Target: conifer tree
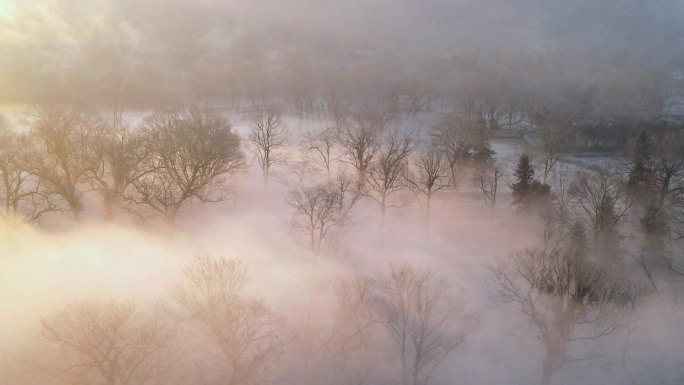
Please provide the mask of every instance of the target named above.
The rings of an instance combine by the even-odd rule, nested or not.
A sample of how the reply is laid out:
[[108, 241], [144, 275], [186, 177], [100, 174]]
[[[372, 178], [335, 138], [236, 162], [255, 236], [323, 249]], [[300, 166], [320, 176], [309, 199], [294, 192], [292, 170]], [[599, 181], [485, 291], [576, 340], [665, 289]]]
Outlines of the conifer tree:
[[519, 201], [526, 196], [534, 178], [534, 169], [532, 168], [528, 154], [522, 154], [519, 159], [514, 173], [515, 181], [511, 186], [513, 197], [515, 201]]
[[514, 174], [515, 181], [510, 187], [512, 191], [513, 204], [521, 209], [535, 203], [541, 203], [550, 196], [550, 187], [546, 184], [540, 182], [534, 178], [535, 172], [528, 154], [522, 154], [519, 159]]

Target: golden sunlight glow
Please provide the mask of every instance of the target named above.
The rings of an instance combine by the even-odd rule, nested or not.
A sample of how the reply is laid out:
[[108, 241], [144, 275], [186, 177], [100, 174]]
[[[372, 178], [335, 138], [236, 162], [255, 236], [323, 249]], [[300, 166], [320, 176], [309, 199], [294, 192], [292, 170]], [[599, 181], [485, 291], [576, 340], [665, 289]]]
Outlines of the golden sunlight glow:
[[41, 309], [63, 301], [69, 297], [90, 298], [105, 295], [121, 295], [149, 291], [154, 288], [164, 288], [160, 277], [169, 273], [170, 265], [167, 250], [133, 231], [114, 226], [92, 227], [59, 234], [51, 234], [26, 225], [17, 226], [3, 223], [0, 228], [0, 302], [4, 304], [0, 310], [0, 337], [7, 338], [26, 326], [26, 320], [36, 317]]
[[[49, 309], [74, 299], [109, 297], [127, 299], [140, 297], [140, 293], [146, 293], [144, 300], [158, 296], [165, 296], [183, 268], [197, 255], [220, 255], [243, 260], [259, 273], [254, 282], [260, 294], [271, 298], [278, 297], [284, 293], [292, 293], [293, 277], [307, 270], [307, 265], [292, 262], [295, 258], [274, 259], [274, 255], [284, 256], [257, 239], [256, 224], [246, 217], [236, 217], [231, 220], [217, 221], [200, 233], [143, 232], [136, 228], [115, 224], [85, 224], [61, 231], [51, 231], [10, 220], [0, 221], [0, 304], [0, 342], [13, 340], [33, 330], [36, 325], [30, 321], [49, 314]], [[197, 249], [196, 244], [205, 245]]]
[[4, 18], [8, 19], [13, 17], [15, 10], [15, 1], [13, 0], [0, 0], [0, 18]]

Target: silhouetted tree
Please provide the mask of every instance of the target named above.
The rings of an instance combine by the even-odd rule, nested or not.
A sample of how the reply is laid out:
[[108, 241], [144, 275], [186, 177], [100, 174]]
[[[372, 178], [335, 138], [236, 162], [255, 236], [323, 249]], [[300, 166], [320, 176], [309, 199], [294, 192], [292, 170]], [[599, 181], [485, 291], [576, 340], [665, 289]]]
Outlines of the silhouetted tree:
[[457, 182], [459, 167], [463, 167], [473, 165], [476, 167], [490, 163], [493, 159], [494, 153], [490, 146], [486, 132], [486, 127], [478, 116], [448, 113], [441, 116], [431, 128], [431, 137], [435, 144], [439, 146], [444, 153], [451, 172], [451, 183], [455, 186]]
[[653, 158], [653, 164], [657, 189], [657, 196], [662, 203], [666, 203], [669, 199], [670, 203], [682, 202], [677, 199], [681, 199], [682, 191], [684, 191], [684, 133], [679, 131], [666, 133], [656, 138], [654, 145]]
[[534, 178], [535, 171], [531, 163], [529, 155], [525, 153], [520, 156], [515, 170], [513, 174], [514, 178], [514, 182], [510, 187], [512, 191], [513, 204], [520, 209], [525, 209], [539, 203], [543, 203], [550, 198], [550, 186], [540, 182]]
[[41, 324], [41, 336], [48, 344], [46, 352], [51, 353], [54, 360], [42, 363], [41, 372], [69, 384], [100, 383], [110, 385], [144, 385], [162, 380], [172, 364], [176, 334], [174, 326], [166, 317], [162, 307], [158, 305], [147, 311], [137, 310], [133, 304], [117, 302], [118, 301], [85, 301], [72, 303], [52, 317], [43, 320]]
[[378, 152], [375, 161], [371, 164], [368, 181], [372, 196], [380, 206], [381, 212], [381, 227], [384, 228], [386, 211], [388, 206], [388, 199], [390, 195], [406, 186], [406, 180], [409, 155], [413, 149], [413, 143], [412, 138], [406, 135], [401, 135], [397, 132], [392, 132], [386, 138]]
[[363, 276], [339, 278], [325, 284], [330, 290], [321, 290], [325, 296], [318, 298], [331, 306], [322, 314], [311, 315], [303, 314], [306, 320], [302, 323], [307, 327], [299, 336], [299, 342], [305, 348], [303, 360], [305, 376], [308, 384], [320, 383], [346, 385], [372, 383], [380, 379], [376, 377], [383, 373], [381, 367], [385, 364], [380, 349], [383, 333], [381, 321], [375, 305], [371, 299], [375, 283], [372, 279]]
[[428, 230], [430, 225], [431, 209], [432, 199], [435, 193], [450, 186], [448, 182], [449, 175], [448, 166], [443, 153], [434, 143], [430, 143], [422, 148], [417, 156], [413, 161], [413, 166], [409, 173], [408, 181], [414, 191], [424, 196], [426, 201], [425, 212]]
[[375, 159], [381, 147], [384, 132], [392, 116], [381, 107], [375, 107], [367, 106], [352, 113], [350, 118], [342, 126], [337, 135], [337, 141], [342, 151], [342, 161], [352, 166], [356, 172], [359, 184], [365, 185], [371, 165]]
[[29, 119], [31, 140], [35, 143], [35, 152], [29, 156], [28, 170], [35, 175], [66, 203], [77, 220], [83, 208], [82, 201], [83, 191], [82, 184], [87, 181], [88, 174], [98, 162], [91, 144], [102, 123], [96, 118], [84, 112], [72, 104], [50, 102], [36, 105], [32, 109]]
[[46, 183], [35, 175], [30, 173], [27, 168], [31, 161], [25, 157], [33, 156], [32, 145], [28, 137], [14, 132], [5, 118], [0, 115], [0, 213], [6, 214], [9, 219], [22, 219], [28, 221], [36, 221], [44, 214], [58, 209], [57, 196]]
[[431, 271], [417, 269], [408, 264], [391, 265], [390, 272], [378, 280], [377, 295], [378, 306], [383, 322], [389, 331], [398, 354], [401, 367], [401, 383], [405, 385], [428, 385], [447, 356], [464, 341], [477, 325], [479, 320], [477, 315], [466, 311], [462, 297], [451, 296], [448, 292], [448, 286], [445, 281], [437, 279]]
[[226, 179], [243, 167], [243, 161], [239, 137], [233, 132], [230, 122], [220, 114], [211, 110], [196, 108], [180, 111], [170, 111], [158, 112], [145, 118], [140, 127], [145, 143], [145, 157], [141, 164], [140, 175], [130, 181], [134, 191], [126, 196], [130, 201], [150, 207], [154, 213], [161, 215], [171, 221], [175, 218], [185, 203], [195, 199], [205, 202], [214, 202], [223, 200], [226, 189]]
[[[509, 260], [491, 268], [492, 281], [503, 302], [514, 304], [536, 329], [546, 352], [542, 367], [542, 384], [549, 385], [555, 373], [568, 363], [580, 359], [572, 354], [575, 343], [592, 341], [613, 333], [620, 327], [619, 309], [634, 302], [639, 294], [639, 290], [621, 282], [613, 281], [605, 270], [590, 262], [586, 255], [585, 241], [581, 227], [571, 229], [570, 241], [560, 242], [556, 239], [548, 241], [542, 247], [512, 254]], [[591, 325], [587, 328], [580, 328], [581, 325]]]
[[133, 130], [124, 123], [121, 117], [115, 114], [113, 119], [102, 126], [98, 135], [93, 137], [90, 145], [97, 160], [88, 174], [88, 180], [102, 196], [104, 213], [110, 217], [118, 205], [126, 196], [129, 186], [140, 178], [151, 171], [142, 167], [144, 160], [150, 156], [151, 147], [147, 145], [143, 136], [140, 132]]
[[324, 168], [327, 173], [328, 177], [332, 177], [331, 170], [331, 164], [334, 159], [334, 155], [333, 153], [336, 142], [335, 141], [335, 132], [334, 127], [315, 132], [309, 132], [305, 134], [303, 145], [305, 151], [313, 153], [322, 163]]
[[470, 114], [477, 116], [485, 122], [488, 129], [495, 130], [499, 128], [500, 120], [506, 115], [503, 100], [502, 88], [505, 87], [506, 79], [498, 71], [493, 71], [481, 70], [473, 73], [466, 77], [460, 87], [458, 101], [460, 108]]
[[339, 197], [334, 187], [326, 184], [307, 188], [303, 188], [289, 191], [288, 199], [288, 203], [295, 211], [295, 218], [292, 223], [294, 227], [303, 229], [307, 231], [309, 235], [310, 247], [315, 254], [319, 254], [323, 240], [325, 239], [329, 231], [335, 224]]
[[289, 191], [286, 201], [294, 211], [294, 216], [291, 226], [306, 231], [309, 246], [315, 254], [319, 254], [330, 230], [336, 227], [340, 229], [345, 225], [348, 214], [353, 207], [360, 199], [362, 195], [359, 186], [344, 175], [312, 186], [305, 186], [301, 179], [299, 185]]
[[287, 131], [281, 120], [281, 115], [279, 111], [272, 107], [264, 110], [260, 109], [255, 112], [252, 118], [250, 131], [248, 137], [251, 144], [251, 148], [257, 159], [259, 165], [262, 171], [264, 185], [268, 184], [271, 167], [277, 163], [282, 162], [281, 155], [278, 153], [285, 144]]
[[595, 245], [598, 245], [601, 240], [606, 246], [615, 247], [617, 225], [627, 213], [631, 205], [631, 201], [627, 196], [623, 181], [618, 175], [601, 168], [594, 168], [587, 171], [582, 170], [577, 172], [576, 176], [571, 185], [570, 192], [572, 196], [586, 216], [589, 221]]
[[283, 318], [277, 315], [260, 299], [248, 296], [245, 291], [249, 278], [246, 266], [240, 261], [218, 258], [198, 257], [195, 262], [185, 269], [181, 281], [172, 289], [172, 294], [180, 309], [181, 316], [192, 326], [205, 333], [212, 345], [221, 353], [221, 370], [211, 370], [223, 379], [224, 383], [230, 385], [250, 384], [261, 380], [267, 372], [269, 366], [282, 352], [284, 344], [290, 339]]
[[569, 149], [573, 138], [573, 134], [566, 119], [560, 115], [549, 112], [538, 118], [536, 127], [541, 143], [537, 150], [541, 158], [544, 167], [542, 183], [547, 183], [548, 177], [557, 163], [562, 157], [564, 152]]
[[497, 164], [492, 165], [488, 165], [480, 167], [476, 170], [476, 183], [482, 192], [484, 201], [491, 210], [494, 210], [497, 200], [497, 194], [499, 191], [500, 184], [503, 177], [503, 172], [502, 167]]
[[677, 253], [668, 254], [665, 247], [667, 238], [678, 240], [684, 239], [684, 136], [681, 132], [673, 131], [663, 133], [654, 137], [651, 143], [653, 148], [651, 157], [653, 170], [650, 188], [644, 188], [636, 201], [640, 209], [638, 213], [644, 234], [646, 256], [651, 257], [656, 256], [664, 258], [670, 270], [680, 275], [684, 275], [676, 268], [672, 261], [672, 257], [676, 257]]
[[368, 380], [377, 352], [372, 344], [375, 340], [380, 320], [375, 305], [371, 300], [372, 293], [375, 283], [372, 279], [366, 277], [342, 278], [336, 281], [333, 288], [335, 301], [334, 319], [332, 327], [325, 346], [332, 354], [332, 358], [340, 369], [347, 384], [361, 383], [360, 381]]

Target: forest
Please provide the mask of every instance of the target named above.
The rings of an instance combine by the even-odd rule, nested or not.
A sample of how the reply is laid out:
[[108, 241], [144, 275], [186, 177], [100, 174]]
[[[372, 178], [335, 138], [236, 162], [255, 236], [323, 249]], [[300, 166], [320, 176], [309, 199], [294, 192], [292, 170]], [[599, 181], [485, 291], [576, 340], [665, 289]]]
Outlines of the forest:
[[684, 7], [676, 1], [521, 1], [515, 7], [504, 0], [325, 2], [218, 2], [98, 0], [93, 2], [53, 0], [40, 4], [0, 1], [0, 385], [241, 385], [264, 384], [346, 385], [535, 384], [684, 384], [684, 74]]

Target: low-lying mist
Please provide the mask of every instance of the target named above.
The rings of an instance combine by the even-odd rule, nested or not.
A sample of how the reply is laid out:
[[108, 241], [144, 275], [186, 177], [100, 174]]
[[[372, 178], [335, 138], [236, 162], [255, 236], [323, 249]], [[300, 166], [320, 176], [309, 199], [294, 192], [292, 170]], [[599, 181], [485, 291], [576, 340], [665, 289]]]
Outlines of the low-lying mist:
[[684, 258], [684, 55], [684, 6], [678, 1], [524, 1], [486, 0], [260, 1], [110, 0], [0, 1], [0, 385], [214, 385], [289, 384], [295, 385], [586, 384], [684, 384]]
[[[544, 357], [534, 325], [499, 296], [491, 271], [512, 258], [514, 252], [533, 248], [551, 238], [549, 218], [543, 210], [520, 211], [506, 192], [497, 192], [498, 202], [492, 205], [484, 195], [476, 169], [461, 165], [455, 186], [443, 183], [431, 198], [428, 218], [424, 193], [407, 185], [391, 190], [384, 219], [370, 180], [343, 220], [330, 228], [318, 251], [311, 248], [306, 230], [296, 221], [299, 210], [292, 200], [292, 191], [329, 178], [314, 154], [296, 140], [331, 124], [331, 122], [284, 117], [281, 124], [291, 139], [277, 149], [266, 186], [256, 154], [247, 153], [244, 168], [229, 179], [227, 199], [219, 203], [191, 201], [175, 217], [134, 215], [145, 208], [135, 205], [108, 217], [103, 215], [97, 192], [84, 193], [83, 213], [73, 222], [68, 212], [48, 212], [38, 225], [11, 216], [3, 223], [1, 274], [3, 369], [7, 384], [29, 384], [62, 379], [48, 363], [81, 357], [48, 347], [56, 342], [46, 334], [46, 320], [77, 302], [83, 311], [97, 311], [98, 301], [113, 300], [124, 304], [132, 301], [140, 313], [160, 300], [174, 332], [173, 355], [163, 357], [169, 367], [145, 381], [197, 383], [219, 381], [235, 369], [222, 368], [221, 352], [211, 350], [213, 334], [186, 320], [174, 294], [186, 269], [199, 261], [241, 261], [249, 276], [242, 295], [260, 300], [283, 320], [281, 353], [269, 364], [268, 375], [259, 374], [260, 381], [346, 383], [343, 374], [369, 382], [401, 380], [392, 334], [382, 329], [382, 311], [365, 313], [358, 308], [382, 301], [365, 297], [375, 290], [370, 282], [381, 285], [392, 269], [409, 266], [416, 273], [427, 269], [441, 285], [431, 289], [458, 301], [452, 329], [431, 331], [440, 335], [464, 328], [458, 344], [444, 356], [426, 381], [444, 383], [456, 380], [465, 383], [536, 383]], [[641, 262], [628, 236], [615, 256], [618, 265], [609, 266], [609, 275], [623, 275], [645, 293], [627, 308], [611, 310], [621, 326], [570, 348], [573, 359], [554, 375], [554, 382], [623, 383], [627, 378], [677, 383], [679, 376], [678, 363], [682, 310], [676, 301], [682, 282], [668, 274], [632, 266]], [[499, 158], [502, 191], [514, 185], [516, 156], [528, 146], [505, 134], [489, 139]], [[565, 157], [547, 182], [560, 189], [556, 199], [563, 201], [562, 181], [582, 166]], [[248, 138], [255, 128], [248, 115], [234, 115], [235, 131]], [[352, 171], [339, 147], [331, 161], [331, 175]], [[408, 132], [433, 119], [421, 118], [398, 123]], [[600, 327], [588, 320], [578, 323], [578, 331]], [[357, 331], [365, 337], [362, 346], [355, 339]], [[634, 225], [627, 219], [623, 233]], [[145, 123], [134, 114], [130, 119]], [[413, 184], [420, 180], [414, 173]]]

